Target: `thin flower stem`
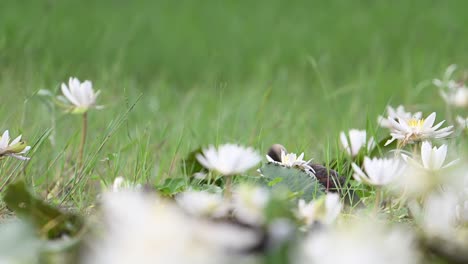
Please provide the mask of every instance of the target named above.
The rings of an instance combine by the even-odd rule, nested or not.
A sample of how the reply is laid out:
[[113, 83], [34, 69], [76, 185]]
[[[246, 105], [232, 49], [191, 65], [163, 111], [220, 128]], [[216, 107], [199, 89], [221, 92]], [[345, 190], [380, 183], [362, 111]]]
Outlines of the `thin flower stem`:
[[232, 197], [232, 177], [230, 174], [229, 176], [225, 176], [226, 179], [225, 184], [224, 196], [227, 201], [230, 201]]
[[447, 103], [446, 106], [446, 113], [448, 122], [452, 124], [454, 123], [454, 119], [453, 118], [451, 106]]
[[86, 142], [88, 121], [87, 118], [87, 112], [84, 112], [82, 118], [82, 130], [81, 141], [79, 151], [79, 156], [78, 163], [80, 170], [82, 169], [83, 165], [83, 157], [84, 149]]
[[378, 212], [380, 208], [381, 198], [382, 198], [381, 195], [381, 190], [378, 186], [376, 189], [375, 203], [374, 212], [377, 213], [378, 213]]
[[412, 152], [413, 157], [416, 157], [420, 155], [419, 152], [419, 151], [421, 148], [421, 142], [416, 142], [418, 143], [414, 143], [413, 147]]

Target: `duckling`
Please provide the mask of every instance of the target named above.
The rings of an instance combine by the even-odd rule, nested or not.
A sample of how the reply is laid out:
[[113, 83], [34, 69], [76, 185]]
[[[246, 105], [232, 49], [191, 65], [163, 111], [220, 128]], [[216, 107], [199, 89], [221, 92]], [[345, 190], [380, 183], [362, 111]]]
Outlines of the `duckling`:
[[[334, 170], [320, 164], [310, 162], [308, 165], [314, 170], [310, 172], [314, 174], [320, 183], [322, 185], [326, 188], [327, 192], [331, 192], [338, 193], [349, 203], [353, 205], [359, 203], [359, 197], [349, 188], [346, 177], [340, 175]], [[279, 144], [275, 144], [270, 147], [267, 155], [271, 157], [274, 161], [281, 162], [281, 153], [283, 152], [287, 155], [287, 150], [283, 145]]]

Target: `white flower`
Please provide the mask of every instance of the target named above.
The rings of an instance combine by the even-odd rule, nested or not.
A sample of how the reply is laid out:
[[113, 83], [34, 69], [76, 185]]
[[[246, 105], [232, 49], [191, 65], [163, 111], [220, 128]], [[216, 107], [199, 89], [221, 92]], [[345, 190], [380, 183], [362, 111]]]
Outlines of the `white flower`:
[[400, 105], [395, 110], [392, 106], [387, 106], [387, 113], [388, 117], [384, 119], [383, 115], [378, 117], [378, 122], [381, 127], [389, 128], [391, 129], [393, 125], [390, 121], [391, 120], [395, 120], [402, 119], [404, 120], [419, 119], [422, 117], [422, 112], [418, 112], [414, 113], [408, 112], [405, 110], [404, 106]]
[[190, 190], [179, 194], [176, 197], [176, 202], [187, 212], [192, 215], [197, 216], [205, 216], [209, 217], [220, 218], [226, 216], [229, 212], [230, 207], [221, 194], [214, 193], [210, 193], [205, 191], [198, 191]]
[[442, 91], [441, 89], [440, 93], [442, 97], [447, 104], [452, 105], [458, 107], [467, 107], [468, 105], [468, 87], [467, 87], [463, 85], [455, 88], [453, 88], [447, 91]]
[[419, 263], [419, 257], [414, 237], [408, 230], [397, 228], [389, 229], [374, 222], [364, 221], [352, 221], [343, 226], [333, 229], [318, 230], [317, 232], [310, 232], [306, 239], [299, 247], [298, 255], [293, 263], [298, 264], [320, 263], [321, 264], [392, 264], [396, 263], [405, 264], [414, 264]]
[[241, 185], [236, 188], [234, 193], [233, 200], [233, 206], [234, 214], [238, 220], [244, 223], [255, 225], [261, 225], [264, 221], [264, 210], [269, 200], [269, 194], [267, 190], [263, 188], [246, 185]]
[[12, 141], [10, 143], [10, 138], [8, 129], [3, 134], [0, 139], [0, 158], [4, 157], [5, 156], [9, 156], [22, 160], [27, 160], [31, 159], [22, 155], [25, 154], [29, 151], [31, 147], [27, 146], [25, 142], [21, 140], [22, 136], [21, 135], [16, 138]]
[[95, 108], [99, 109], [103, 107], [99, 106], [96, 106], [96, 100], [101, 91], [94, 92], [91, 82], [87, 80], [82, 83], [76, 78], [71, 77], [69, 80], [68, 86], [64, 83], [62, 83], [61, 88], [63, 95], [68, 102], [73, 105], [72, 112], [75, 113], [82, 113], [86, 112], [91, 108]]
[[423, 213], [422, 226], [425, 231], [430, 235], [442, 237], [450, 237], [456, 234], [457, 216], [457, 208], [458, 202], [456, 196], [450, 193], [444, 193], [442, 194], [434, 194], [429, 196], [425, 201]]
[[130, 190], [134, 189], [136, 190], [141, 189], [142, 186], [139, 184], [135, 186], [134, 186], [126, 180], [121, 176], [117, 177], [116, 177], [113, 183], [112, 188], [112, 192], [120, 192], [126, 190]]
[[153, 263], [189, 263], [200, 264], [239, 263], [243, 258], [242, 254], [237, 253], [257, 245], [260, 239], [254, 231], [229, 224], [207, 221], [188, 216], [172, 204], [152, 195], [134, 192], [120, 192], [118, 193], [107, 193], [103, 195], [102, 206], [105, 226], [100, 226], [98, 234], [94, 238], [84, 255], [83, 263], [123, 264], [136, 263], [146, 264]]
[[329, 193], [325, 196], [324, 196], [317, 200], [306, 203], [303, 199], [299, 200], [298, 205], [297, 217], [308, 226], [312, 225], [315, 221], [319, 221], [325, 224], [331, 224], [338, 216], [342, 208], [339, 195], [335, 193]]
[[468, 118], [464, 118], [460, 116], [457, 116], [456, 119], [457, 122], [460, 127], [460, 128], [465, 129], [467, 129], [468, 127]]
[[439, 139], [444, 138], [450, 135], [453, 131], [451, 126], [439, 129], [446, 120], [442, 121], [436, 125], [434, 124], [436, 117], [436, 113], [434, 112], [428, 116], [427, 119], [413, 119], [407, 120], [399, 118], [398, 121], [392, 120], [388, 120], [392, 123], [391, 134], [392, 138], [386, 142], [386, 146], [397, 139], [402, 141], [406, 144], [424, 140], [433, 139]]
[[468, 107], [468, 88], [463, 84], [451, 79], [453, 74], [456, 69], [456, 65], [450, 65], [445, 72], [443, 80], [435, 79], [433, 80], [433, 84], [439, 88], [439, 92], [441, 96], [447, 104], [452, 105], [458, 107]]
[[421, 163], [407, 156], [403, 157], [411, 163], [409, 164], [414, 164], [427, 170], [431, 171], [435, 171], [446, 168], [454, 164], [457, 161], [453, 161], [444, 165], [447, 154], [447, 145], [445, 144], [438, 148], [434, 146], [434, 148], [430, 142], [424, 141], [421, 146]]
[[361, 149], [367, 147], [368, 151], [372, 150], [375, 146], [375, 142], [373, 137], [370, 137], [368, 141], [367, 138], [367, 134], [365, 130], [361, 130], [351, 129], [346, 135], [345, 132], [341, 132], [340, 135], [340, 139], [342, 146], [347, 152], [350, 155], [354, 157], [355, 156], [359, 153]]
[[314, 172], [313, 168], [309, 165], [309, 164], [312, 159], [308, 161], [303, 160], [304, 156], [304, 153], [301, 153], [298, 158], [296, 153], [288, 153], [286, 154], [284, 150], [281, 150], [281, 162], [278, 162], [274, 160], [270, 156], [266, 155], [267, 160], [268, 162], [277, 164], [281, 165], [285, 167], [296, 167], [306, 171], [310, 171]]
[[247, 148], [234, 144], [225, 144], [218, 147], [218, 150], [213, 146], [203, 150], [203, 154], [197, 154], [196, 157], [199, 162], [206, 168], [210, 170], [214, 170], [225, 176], [228, 176], [243, 173], [255, 166], [261, 161], [261, 157], [254, 149], [249, 147]]
[[369, 157], [365, 157], [364, 160], [363, 165], [365, 172], [358, 166], [354, 162], [352, 165], [354, 172], [353, 176], [357, 181], [362, 182], [369, 185], [381, 186], [386, 185], [394, 181], [402, 172], [404, 168], [401, 163], [399, 159], [393, 158], [385, 158], [381, 159], [377, 158], [370, 159]]

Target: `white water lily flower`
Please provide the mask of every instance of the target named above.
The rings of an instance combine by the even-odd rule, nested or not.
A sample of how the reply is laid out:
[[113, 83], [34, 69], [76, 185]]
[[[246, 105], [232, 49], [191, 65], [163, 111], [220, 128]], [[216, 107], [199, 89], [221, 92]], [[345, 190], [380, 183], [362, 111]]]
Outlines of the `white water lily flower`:
[[119, 192], [127, 190], [131, 190], [133, 189], [137, 190], [142, 188], [141, 184], [133, 185], [122, 177], [123, 176], [119, 176], [115, 178], [115, 179], [112, 186], [112, 192]]
[[450, 135], [453, 131], [453, 126], [449, 126], [441, 129], [439, 129], [443, 124], [446, 121], [444, 120], [434, 126], [434, 124], [436, 117], [436, 113], [434, 112], [428, 116], [427, 119], [413, 119], [407, 120], [399, 118], [398, 121], [392, 120], [388, 120], [392, 123], [391, 134], [392, 138], [387, 141], [385, 145], [389, 145], [391, 143], [395, 140], [400, 140], [405, 144], [424, 140], [445, 138]]
[[91, 81], [87, 80], [81, 83], [77, 78], [71, 77], [69, 80], [68, 86], [64, 83], [62, 83], [61, 88], [64, 98], [73, 106], [71, 112], [74, 113], [83, 113], [87, 112], [90, 108], [94, 108], [99, 109], [103, 106], [96, 106], [96, 100], [101, 91], [94, 92]]
[[269, 192], [264, 188], [246, 185], [240, 185], [235, 189], [233, 197], [233, 208], [235, 217], [242, 222], [253, 225], [259, 225], [263, 223], [265, 219], [264, 210], [270, 198], [269, 196]]
[[457, 122], [460, 127], [460, 128], [465, 129], [467, 129], [468, 127], [468, 118], [464, 118], [460, 116], [457, 116], [456, 119]]
[[439, 92], [441, 96], [448, 105], [452, 105], [458, 107], [468, 107], [468, 88], [464, 84], [451, 79], [453, 74], [456, 69], [456, 65], [450, 65], [447, 69], [444, 75], [443, 80], [435, 79], [433, 80], [433, 84], [439, 88]]
[[237, 252], [243, 252], [257, 245], [260, 240], [258, 233], [253, 230], [225, 223], [209, 221], [188, 216], [173, 204], [151, 194], [126, 191], [128, 192], [108, 193], [104, 194], [102, 201], [103, 224], [96, 236], [91, 237], [90, 245], [86, 250], [81, 263], [107, 263], [118, 264], [139, 263], [143, 264], [158, 263], [192, 263], [196, 264], [243, 263], [245, 256]]
[[304, 153], [302, 153], [298, 156], [294, 153], [287, 153], [286, 155], [285, 151], [281, 150], [281, 162], [278, 162], [274, 160], [270, 156], [266, 155], [267, 160], [268, 162], [278, 164], [282, 166], [292, 168], [292, 167], [296, 167], [306, 171], [310, 171], [314, 172], [313, 168], [308, 164], [312, 161], [312, 159], [308, 161], [303, 160], [304, 158]]
[[342, 208], [339, 195], [335, 193], [329, 193], [325, 196], [324, 196], [317, 200], [306, 203], [303, 199], [299, 200], [298, 204], [297, 217], [308, 226], [312, 225], [315, 221], [319, 221], [324, 224], [331, 224], [338, 216]]
[[386, 226], [381, 225], [376, 221], [364, 221], [361, 219], [348, 222], [344, 225], [331, 229], [324, 229], [309, 233], [305, 240], [299, 245], [299, 249], [293, 263], [296, 264], [308, 264], [312, 263], [329, 264], [392, 264], [396, 263], [403, 264], [415, 264], [419, 263], [420, 256], [418, 252], [416, 240], [413, 234], [406, 229], [402, 228], [394, 228], [390, 229]]
[[391, 120], [395, 120], [402, 119], [404, 120], [419, 119], [422, 117], [422, 112], [418, 112], [414, 113], [408, 112], [405, 110], [404, 106], [401, 105], [396, 108], [390, 107], [392, 106], [387, 106], [387, 113], [388, 117], [386, 118], [382, 116], [378, 116], [378, 124], [382, 127], [391, 129], [394, 125], [389, 121]]
[[367, 134], [365, 130], [350, 129], [348, 133], [342, 132], [340, 134], [340, 139], [342, 147], [345, 149], [347, 153], [353, 157], [359, 154], [360, 150], [363, 148], [367, 148], [368, 151], [372, 150], [375, 146], [375, 141], [373, 137], [371, 137], [367, 141]]
[[456, 182], [458, 177], [454, 177], [454, 172], [442, 170], [455, 164], [459, 160], [455, 160], [447, 163], [445, 162], [447, 154], [447, 145], [443, 145], [439, 148], [435, 147], [434, 148], [430, 142], [424, 141], [421, 146], [421, 150], [420, 154], [412, 157], [405, 155], [402, 156], [409, 166], [407, 165], [402, 177], [398, 178], [397, 185], [399, 190], [404, 192], [408, 196], [419, 197], [423, 197], [440, 188], [441, 185]]
[[447, 145], [445, 144], [438, 148], [434, 146], [433, 148], [430, 142], [424, 141], [421, 146], [421, 162], [415, 161], [414, 159], [409, 157], [405, 157], [410, 163], [418, 165], [426, 170], [435, 171], [446, 168], [456, 163], [455, 161], [450, 162], [444, 165], [447, 154]]
[[27, 146], [25, 142], [21, 140], [22, 136], [21, 135], [16, 138], [12, 141], [10, 143], [10, 138], [8, 129], [2, 135], [0, 139], [0, 158], [4, 157], [5, 156], [9, 156], [22, 160], [27, 160], [31, 159], [22, 155], [25, 154], [29, 151], [31, 147]]
[[424, 230], [430, 235], [450, 238], [456, 234], [457, 220], [457, 207], [458, 203], [456, 195], [449, 193], [444, 193], [442, 194], [433, 194], [426, 198], [424, 205], [423, 211], [422, 226]]
[[462, 108], [468, 106], [468, 87], [467, 87], [463, 85], [455, 88], [453, 88], [448, 91], [442, 91], [441, 89], [440, 93], [442, 97], [447, 104]]
[[376, 158], [370, 159], [369, 157], [365, 157], [364, 160], [363, 165], [365, 172], [357, 165], [354, 162], [352, 165], [354, 172], [353, 176], [357, 181], [362, 182], [369, 185], [379, 186], [383, 186], [388, 184], [394, 181], [404, 171], [404, 167], [400, 160], [395, 158], [382, 158], [384, 159]]
[[177, 204], [183, 208], [187, 212], [192, 215], [197, 216], [203, 216], [216, 218], [220, 218], [226, 216], [229, 212], [230, 207], [221, 194], [214, 193], [210, 193], [205, 191], [198, 191], [190, 190], [179, 194], [176, 196], [176, 200]]
[[249, 147], [248, 148], [234, 144], [225, 144], [216, 148], [213, 146], [208, 147], [207, 149], [203, 149], [202, 154], [197, 154], [196, 157], [199, 162], [206, 168], [210, 170], [214, 170], [225, 176], [240, 174], [245, 172], [258, 164], [261, 160], [260, 156], [253, 148]]

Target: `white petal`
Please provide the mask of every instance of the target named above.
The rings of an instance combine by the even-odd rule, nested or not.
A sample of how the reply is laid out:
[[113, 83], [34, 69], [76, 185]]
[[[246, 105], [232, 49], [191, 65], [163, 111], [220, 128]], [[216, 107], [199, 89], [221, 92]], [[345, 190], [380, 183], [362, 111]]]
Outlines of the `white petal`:
[[71, 92], [70, 91], [65, 84], [62, 84], [61, 89], [63, 94], [67, 99], [69, 102], [77, 106], [81, 105], [80, 104], [75, 98]]
[[436, 117], [436, 113], [434, 112], [430, 114], [424, 122], [423, 127], [423, 129], [430, 129], [433, 125], [435, 121]]
[[5, 149], [8, 147], [9, 140], [10, 140], [9, 136], [9, 132], [7, 129], [3, 134], [0, 140], [0, 150]]
[[432, 159], [432, 146], [430, 142], [426, 141], [425, 140], [422, 144], [421, 149], [421, 157], [424, 169], [425, 168], [429, 168], [431, 167]]

